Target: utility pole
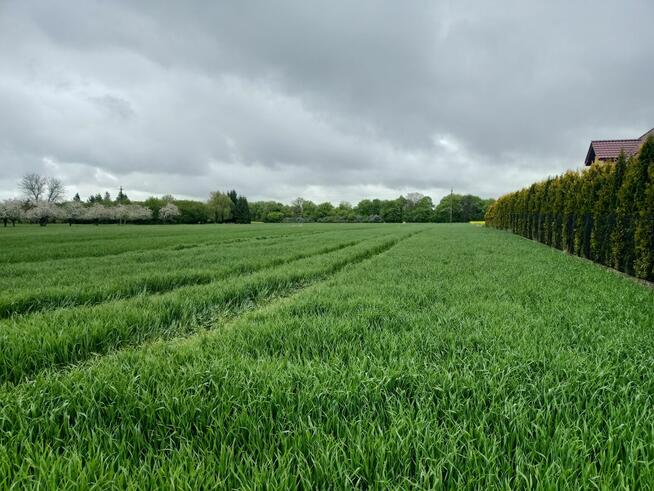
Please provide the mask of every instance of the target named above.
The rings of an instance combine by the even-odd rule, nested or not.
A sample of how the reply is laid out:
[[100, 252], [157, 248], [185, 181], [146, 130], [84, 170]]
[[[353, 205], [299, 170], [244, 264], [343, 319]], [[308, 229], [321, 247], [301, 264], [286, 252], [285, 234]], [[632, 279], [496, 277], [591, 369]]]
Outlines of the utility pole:
[[450, 201], [450, 223], [452, 223], [453, 217], [453, 188], [451, 188]]

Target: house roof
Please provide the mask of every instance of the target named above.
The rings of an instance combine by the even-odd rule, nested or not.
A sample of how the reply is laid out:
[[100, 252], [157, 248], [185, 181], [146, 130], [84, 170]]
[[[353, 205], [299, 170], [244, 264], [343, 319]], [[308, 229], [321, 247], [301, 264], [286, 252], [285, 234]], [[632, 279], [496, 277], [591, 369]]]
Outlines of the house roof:
[[607, 140], [592, 140], [585, 161], [587, 166], [592, 164], [595, 160], [616, 160], [622, 150], [627, 157], [636, 154], [649, 135], [654, 136], [654, 128], [637, 139]]
[[606, 159], [617, 158], [622, 150], [627, 156], [632, 155], [639, 150], [641, 143], [641, 139], [631, 139], [629, 140], [598, 140], [591, 143], [597, 159]]
[[585, 165], [588, 166], [597, 160], [617, 160], [621, 152], [624, 151], [625, 155], [628, 157], [638, 152], [642, 143], [641, 139], [631, 139], [629, 140], [596, 140], [591, 142], [585, 161]]
[[647, 132], [640, 137], [641, 142], [643, 142], [650, 136], [654, 137], [654, 128], [653, 128]]

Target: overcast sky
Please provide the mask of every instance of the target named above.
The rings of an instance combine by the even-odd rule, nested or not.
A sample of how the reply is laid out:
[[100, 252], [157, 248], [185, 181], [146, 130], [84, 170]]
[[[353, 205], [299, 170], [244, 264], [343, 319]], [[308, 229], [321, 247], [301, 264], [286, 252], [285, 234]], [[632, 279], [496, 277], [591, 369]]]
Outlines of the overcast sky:
[[287, 202], [298, 196], [317, 201], [353, 201], [366, 197], [390, 198], [415, 190], [439, 199], [453, 187], [456, 192], [493, 197], [582, 164], [590, 139], [637, 137], [654, 125], [654, 0], [445, 1], [208, 1], [204, 2], [0, 0], [0, 199], [17, 195], [17, 182], [24, 173], [37, 172], [62, 178], [69, 196], [109, 191], [114, 195], [121, 184], [132, 199], [169, 193], [179, 197], [205, 199], [211, 190], [235, 188], [252, 200], [273, 199]]

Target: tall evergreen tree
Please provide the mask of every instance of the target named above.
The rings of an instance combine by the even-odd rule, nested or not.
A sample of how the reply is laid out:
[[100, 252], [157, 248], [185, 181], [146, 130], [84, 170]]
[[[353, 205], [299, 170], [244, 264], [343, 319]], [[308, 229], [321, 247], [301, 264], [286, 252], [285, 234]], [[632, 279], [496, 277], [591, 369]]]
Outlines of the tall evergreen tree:
[[627, 228], [627, 219], [623, 214], [623, 210], [621, 206], [621, 195], [620, 191], [623, 185], [628, 163], [624, 152], [621, 152], [615, 165], [615, 170], [612, 189], [612, 213], [610, 217], [610, 223], [611, 233], [609, 255], [609, 265], [614, 268], [620, 270], [622, 264], [625, 244], [624, 239]]
[[553, 190], [553, 184], [554, 180], [552, 178], [548, 178], [548, 180], [544, 183], [543, 190], [541, 210], [541, 214], [543, 218], [542, 242], [548, 245], [552, 245], [553, 227], [552, 221], [553, 217], [553, 203], [554, 199]]
[[230, 190], [232, 191], [227, 192], [227, 196], [231, 199], [234, 206], [236, 206], [238, 199], [238, 195], [236, 191], [234, 190]]
[[596, 178], [596, 197], [592, 206], [593, 228], [591, 236], [591, 258], [595, 261], [607, 265], [609, 264], [609, 256], [611, 229], [611, 215], [613, 211], [611, 208], [614, 200], [612, 195], [614, 187], [612, 182], [615, 178], [615, 166], [611, 165], [604, 165], [599, 168], [599, 172]]
[[654, 260], [654, 137], [650, 136], [641, 149], [638, 158], [638, 169], [637, 174], [640, 180], [634, 196], [634, 211], [637, 216], [637, 222], [635, 227], [634, 248], [634, 273], [640, 278], [651, 278]]
[[581, 232], [581, 239], [579, 255], [590, 259], [592, 258], [591, 247], [594, 224], [593, 209], [597, 200], [602, 166], [598, 165], [594, 165], [587, 169], [583, 174], [583, 185], [579, 196], [581, 204], [579, 210], [583, 216], [583, 226]]
[[635, 246], [634, 240], [638, 209], [636, 205], [638, 201], [643, 199], [645, 186], [642, 169], [639, 159], [632, 156], [627, 162], [623, 181], [618, 194], [617, 216], [616, 225], [617, 231], [616, 238], [613, 242], [614, 266], [621, 271], [631, 274], [634, 272]]
[[580, 183], [580, 177], [578, 173], [573, 172], [569, 172], [564, 176], [567, 183], [565, 187], [565, 194], [563, 206], [563, 224], [564, 228], [563, 233], [563, 248], [570, 253], [574, 253], [575, 249], [575, 229], [577, 221], [577, 215], [576, 211], [577, 201], [577, 195]]
[[552, 226], [553, 230], [552, 239], [552, 246], [561, 250], [562, 246], [563, 222], [563, 208], [564, 198], [563, 177], [557, 176], [552, 185], [552, 211], [553, 215]]
[[238, 196], [236, 204], [234, 208], [234, 219], [236, 223], [245, 224], [251, 223], [250, 211], [247, 199], [243, 196]]
[[539, 194], [539, 187], [538, 182], [530, 186], [523, 197], [524, 201], [524, 206], [520, 203], [521, 212], [524, 216], [525, 225], [524, 223], [522, 234], [528, 238], [531, 239], [537, 240], [538, 234]]
[[129, 198], [128, 197], [124, 192], [122, 186], [121, 186], [117, 195], [115, 202], [118, 204], [129, 204], [130, 202]]

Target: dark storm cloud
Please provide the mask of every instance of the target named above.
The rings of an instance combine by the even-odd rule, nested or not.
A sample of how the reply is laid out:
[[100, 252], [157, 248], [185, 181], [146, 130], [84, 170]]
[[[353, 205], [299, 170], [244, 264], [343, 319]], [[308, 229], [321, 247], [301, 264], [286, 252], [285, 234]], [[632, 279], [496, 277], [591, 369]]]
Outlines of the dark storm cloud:
[[388, 197], [416, 189], [438, 198], [452, 186], [458, 191], [493, 196], [572, 167], [579, 166], [590, 138], [633, 137], [654, 126], [654, 99], [650, 96], [654, 75], [654, 36], [651, 31], [654, 3], [648, 0], [611, 1], [491, 2], [365, 2], [97, 2], [81, 1], [67, 3], [18, 1], [0, 4], [0, 196], [12, 195], [19, 175], [32, 170], [60, 174], [72, 189], [86, 193], [122, 185], [138, 196], [162, 192], [202, 198], [213, 188], [235, 187], [251, 197], [289, 200], [298, 194], [312, 199], [353, 200], [375, 195]]

